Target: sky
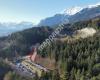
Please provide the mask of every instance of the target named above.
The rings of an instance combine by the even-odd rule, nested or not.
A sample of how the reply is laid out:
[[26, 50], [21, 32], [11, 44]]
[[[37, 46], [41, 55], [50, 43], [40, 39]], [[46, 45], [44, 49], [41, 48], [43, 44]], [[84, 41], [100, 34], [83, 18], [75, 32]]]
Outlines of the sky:
[[24, 21], [29, 22], [33, 22], [35, 24], [39, 22], [40, 20], [45, 18], [48, 17], [55, 15], [57, 13], [59, 13], [64, 10], [64, 9], [73, 7], [78, 6], [86, 6], [91, 4], [95, 4], [99, 2], [100, 2], [100, 0], [0, 0], [0, 22], [17, 22], [15, 23]]

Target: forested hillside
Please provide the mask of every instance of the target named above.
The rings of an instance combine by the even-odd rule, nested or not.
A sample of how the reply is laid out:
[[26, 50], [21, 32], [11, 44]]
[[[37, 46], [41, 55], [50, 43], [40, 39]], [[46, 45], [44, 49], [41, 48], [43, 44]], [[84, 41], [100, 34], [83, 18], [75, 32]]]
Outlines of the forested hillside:
[[8, 57], [6, 58], [11, 58], [15, 56], [15, 55], [17, 51], [18, 55], [25, 55], [29, 53], [31, 46], [36, 45], [34, 44], [39, 43], [43, 42], [43, 40], [49, 36], [52, 31], [52, 29], [48, 27], [35, 27], [30, 29], [29, 29], [19, 32], [14, 33], [6, 37], [0, 38], [0, 56], [5, 58]]
[[[93, 19], [93, 20], [82, 22], [75, 23], [73, 28], [76, 30], [79, 29], [81, 29], [85, 27], [91, 27], [97, 30], [97, 32], [94, 36], [86, 38], [82, 39], [84, 38], [75, 39], [74, 41], [75, 36], [74, 38], [73, 36], [69, 38], [69, 41], [68, 39], [64, 42], [63, 42], [59, 40], [55, 42], [52, 43], [51, 46], [48, 47], [43, 50], [42, 55], [44, 52], [45, 57], [50, 57], [51, 59], [55, 59], [56, 63], [55, 61], [55, 70], [53, 72], [52, 79], [51, 76], [50, 77], [49, 75], [50, 80], [100, 80], [100, 19]], [[45, 79], [48, 80], [49, 80], [49, 79]]]
[[[64, 36], [64, 38], [68, 37], [67, 40], [66, 39], [63, 43], [61, 40], [56, 40], [56, 41], [51, 43], [51, 45], [43, 49], [42, 52], [37, 53], [42, 56], [44, 58], [48, 58], [52, 59], [49, 61], [55, 60], [55, 66], [54, 64], [55, 69], [46, 74], [43, 74], [41, 78], [39, 79], [37, 75], [33, 80], [100, 80], [100, 19], [98, 18], [97, 18], [87, 21], [79, 22], [72, 24], [74, 25], [67, 24], [64, 26], [66, 30], [63, 30], [61, 33], [62, 35], [66, 33], [68, 29], [66, 29], [69, 25], [71, 30], [73, 34]], [[29, 48], [33, 45], [37, 43], [41, 43], [42, 42], [50, 35], [53, 30], [54, 29], [52, 29], [48, 27], [36, 27], [38, 28], [34, 28], [27, 30], [26, 30], [22, 32], [15, 33], [6, 37], [0, 39], [0, 57], [8, 57], [8, 58], [12, 57], [15, 50], [16, 49], [19, 53], [19, 55], [25, 55], [29, 52]], [[73, 37], [74, 31], [82, 29], [87, 27], [90, 27], [96, 30], [98, 32], [92, 36], [85, 38], [81, 38], [75, 39], [75, 37]], [[8, 72], [5, 76], [5, 78], [8, 76], [10, 76], [10, 79], [8, 80], [16, 80], [15, 76], [16, 78], [17, 76], [17, 80], [24, 80], [20, 76], [12, 72]], [[44, 63], [43, 61], [41, 64]], [[6, 78], [5, 80], [7, 80]], [[29, 80], [31, 80], [30, 78]]]

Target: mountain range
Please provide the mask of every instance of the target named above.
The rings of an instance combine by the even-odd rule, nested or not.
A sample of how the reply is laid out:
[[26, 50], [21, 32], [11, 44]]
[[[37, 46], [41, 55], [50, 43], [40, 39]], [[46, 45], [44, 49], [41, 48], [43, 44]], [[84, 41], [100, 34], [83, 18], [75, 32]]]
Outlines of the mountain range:
[[[100, 16], [100, 3], [94, 5], [90, 5], [86, 7], [75, 7], [67, 9], [66, 8], [63, 12], [53, 15], [55, 16], [49, 17], [48, 17], [40, 21], [37, 26], [48, 26], [53, 27], [62, 23], [65, 24], [69, 23], [73, 23], [81, 21], [85, 21], [96, 17]], [[7, 36], [12, 33], [15, 32], [30, 28], [34, 27], [35, 25], [34, 26], [32, 22], [22, 22], [20, 23], [0, 23], [0, 37], [5, 36]]]
[[37, 25], [42, 26], [40, 25], [45, 26], [53, 26], [63, 23], [71, 23], [75, 22], [88, 20], [98, 16], [100, 15], [100, 3], [94, 5], [90, 5], [86, 7], [75, 7], [68, 9], [65, 10], [61, 13], [55, 15], [51, 17], [49, 17], [40, 21], [41, 22]]
[[20, 23], [0, 23], [0, 37], [9, 35], [10, 34], [14, 32], [20, 31], [26, 29], [33, 27], [33, 23], [29, 22], [22, 22]]

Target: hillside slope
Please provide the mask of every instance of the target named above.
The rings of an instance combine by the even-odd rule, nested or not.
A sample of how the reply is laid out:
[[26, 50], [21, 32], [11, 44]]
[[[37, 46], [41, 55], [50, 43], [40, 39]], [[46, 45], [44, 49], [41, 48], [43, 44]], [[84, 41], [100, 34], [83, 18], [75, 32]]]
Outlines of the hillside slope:
[[27, 54], [30, 50], [30, 48], [31, 46], [37, 44], [35, 43], [39, 43], [43, 42], [43, 40], [49, 36], [52, 31], [52, 29], [48, 27], [36, 27], [29, 29], [19, 32], [14, 33], [6, 37], [4, 37], [0, 38], [0, 56], [5, 57], [9, 57], [10, 58], [15, 56], [16, 50], [19, 55], [23, 55]]

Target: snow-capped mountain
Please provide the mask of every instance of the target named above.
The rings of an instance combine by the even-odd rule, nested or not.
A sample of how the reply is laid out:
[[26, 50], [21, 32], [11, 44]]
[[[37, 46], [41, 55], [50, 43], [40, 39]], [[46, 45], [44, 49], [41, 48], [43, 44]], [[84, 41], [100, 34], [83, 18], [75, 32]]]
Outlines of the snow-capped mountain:
[[65, 9], [63, 13], [67, 15], [74, 15], [82, 10], [84, 8], [78, 7], [71, 7], [73, 8]]
[[88, 7], [84, 8], [79, 12], [74, 15], [73, 15], [69, 18], [70, 22], [75, 22], [88, 20], [94, 18], [98, 16], [100, 16], [100, 5], [96, 5], [94, 6], [90, 6], [92, 7], [88, 6]]
[[20, 23], [0, 23], [0, 38], [2, 36], [6, 36], [12, 33], [13, 32], [19, 31], [33, 27], [33, 23], [29, 22], [22, 22]]
[[57, 25], [63, 23], [69, 23], [81, 21], [88, 20], [93, 18], [97, 16], [100, 16], [100, 3], [98, 3], [94, 5], [89, 5], [85, 7], [75, 7], [68, 9], [66, 9], [62, 12], [64, 13], [59, 13], [59, 14], [52, 16], [54, 17], [49, 17], [43, 20], [42, 19], [38, 25], [41, 26], [50, 26]]

